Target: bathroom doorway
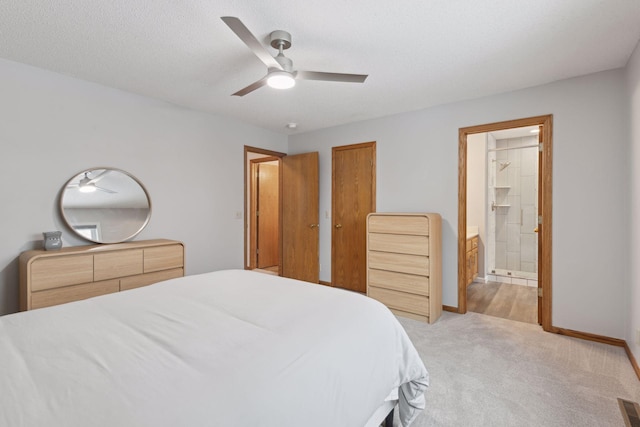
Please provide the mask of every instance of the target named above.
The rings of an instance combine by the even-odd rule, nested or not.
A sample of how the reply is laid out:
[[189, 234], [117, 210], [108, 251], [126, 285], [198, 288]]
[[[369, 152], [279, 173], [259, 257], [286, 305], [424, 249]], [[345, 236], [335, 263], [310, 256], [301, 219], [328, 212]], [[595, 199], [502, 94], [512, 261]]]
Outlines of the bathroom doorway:
[[551, 158], [552, 115], [530, 118], [460, 129], [459, 202], [459, 312], [473, 311], [541, 325], [548, 331], [551, 326]]
[[470, 311], [528, 323], [538, 324], [537, 293], [537, 245], [538, 181], [539, 125], [469, 135], [467, 141], [467, 233], [475, 253], [475, 267], [467, 281], [467, 309]]

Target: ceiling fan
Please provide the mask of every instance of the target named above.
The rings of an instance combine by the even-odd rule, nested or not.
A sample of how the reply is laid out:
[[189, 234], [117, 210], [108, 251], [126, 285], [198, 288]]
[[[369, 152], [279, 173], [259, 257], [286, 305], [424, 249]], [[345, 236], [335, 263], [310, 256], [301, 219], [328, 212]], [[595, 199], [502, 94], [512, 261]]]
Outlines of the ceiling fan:
[[72, 184], [68, 185], [68, 188], [77, 188], [81, 192], [89, 193], [98, 190], [108, 193], [113, 194], [117, 193], [116, 191], [101, 187], [96, 186], [96, 182], [102, 179], [106, 174], [110, 172], [109, 170], [105, 170], [96, 176], [92, 178], [89, 177], [89, 172], [84, 172], [84, 176], [76, 184]]
[[270, 45], [278, 50], [278, 55], [274, 58], [237, 17], [220, 17], [229, 27], [249, 48], [267, 67], [268, 71], [265, 77], [236, 92], [231, 96], [243, 96], [265, 85], [281, 89], [293, 87], [296, 79], [301, 80], [312, 80], [359, 83], [363, 83], [369, 75], [321, 72], [311, 71], [293, 70], [292, 60], [284, 56], [283, 51], [291, 47], [291, 34], [281, 30], [273, 31], [270, 35]]

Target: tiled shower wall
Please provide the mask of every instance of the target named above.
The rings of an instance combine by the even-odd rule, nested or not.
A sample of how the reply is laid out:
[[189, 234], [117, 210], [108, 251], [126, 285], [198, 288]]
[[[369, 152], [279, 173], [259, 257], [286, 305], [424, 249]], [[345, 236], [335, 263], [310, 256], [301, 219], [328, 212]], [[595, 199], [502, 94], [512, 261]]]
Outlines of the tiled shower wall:
[[[534, 278], [537, 271], [537, 236], [534, 230], [537, 225], [537, 194], [538, 148], [534, 147], [517, 149], [517, 147], [536, 145], [539, 137], [535, 136], [495, 140], [495, 148], [500, 149], [509, 148], [513, 149], [490, 152], [488, 157], [489, 183], [489, 210], [492, 200], [497, 206], [502, 204], [489, 214], [490, 224], [493, 218], [495, 226], [495, 233], [490, 232], [489, 244], [494, 243], [494, 251], [490, 250], [489, 263], [493, 257], [495, 263], [495, 270], [505, 270], [512, 272], [512, 276]], [[490, 264], [489, 272], [494, 269]]]

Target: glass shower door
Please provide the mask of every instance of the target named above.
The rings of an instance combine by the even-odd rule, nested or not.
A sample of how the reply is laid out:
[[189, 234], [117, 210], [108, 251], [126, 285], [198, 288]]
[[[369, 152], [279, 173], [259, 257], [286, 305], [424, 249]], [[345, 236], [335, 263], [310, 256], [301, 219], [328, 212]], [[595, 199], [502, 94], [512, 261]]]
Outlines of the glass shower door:
[[537, 220], [538, 188], [538, 159], [537, 136], [528, 136], [508, 139], [498, 139], [488, 146], [487, 164], [489, 185], [487, 213], [488, 225], [488, 262], [490, 274], [528, 279], [537, 279], [537, 236], [535, 232]]

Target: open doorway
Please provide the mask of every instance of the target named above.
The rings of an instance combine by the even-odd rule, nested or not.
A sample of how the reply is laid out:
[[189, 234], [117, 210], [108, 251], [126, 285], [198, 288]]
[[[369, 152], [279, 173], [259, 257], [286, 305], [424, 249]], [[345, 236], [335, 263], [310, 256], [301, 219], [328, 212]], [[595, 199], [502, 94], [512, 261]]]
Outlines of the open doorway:
[[[252, 147], [245, 146], [244, 152], [245, 192], [244, 221], [245, 227], [245, 269], [251, 269], [314, 283], [319, 283], [319, 184], [318, 174], [319, 156], [317, 152], [302, 153], [293, 155]], [[268, 217], [268, 224], [261, 224], [261, 218]], [[267, 192], [259, 190], [266, 185], [270, 188]], [[262, 176], [261, 171], [268, 171], [269, 176]], [[277, 192], [273, 185], [274, 180], [277, 184]], [[270, 252], [266, 257], [263, 248]], [[277, 246], [277, 254], [272, 250]]]
[[467, 135], [467, 266], [467, 307], [468, 311], [529, 323], [538, 324], [538, 279], [537, 246], [538, 189], [539, 125]]
[[281, 270], [280, 211], [280, 180], [281, 159], [285, 154], [253, 147], [245, 146], [245, 269], [255, 269], [274, 274], [279, 274]]
[[[552, 116], [548, 115], [460, 129], [459, 148], [460, 152], [459, 175], [458, 311], [464, 314], [467, 310], [482, 312], [516, 320], [542, 324], [544, 330], [551, 330], [551, 190]], [[496, 304], [491, 309], [485, 306], [494, 299]]]
[[249, 210], [250, 224], [250, 268], [255, 269], [261, 269], [275, 274], [279, 272], [280, 260], [279, 248], [280, 234], [279, 201], [280, 197], [279, 173], [280, 167], [278, 158], [270, 156], [250, 160], [251, 197]]

